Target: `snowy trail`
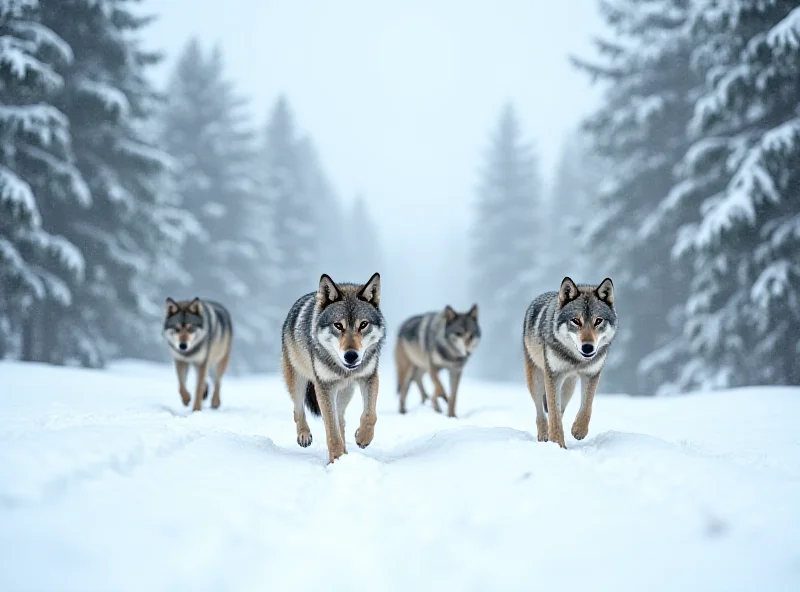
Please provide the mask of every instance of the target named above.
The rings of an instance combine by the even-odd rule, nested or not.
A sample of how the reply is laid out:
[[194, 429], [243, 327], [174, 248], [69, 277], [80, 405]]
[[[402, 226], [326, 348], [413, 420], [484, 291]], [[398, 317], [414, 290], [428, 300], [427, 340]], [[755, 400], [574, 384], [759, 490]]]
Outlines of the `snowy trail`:
[[[524, 386], [463, 381], [458, 421], [436, 415], [413, 395], [408, 416], [398, 416], [390, 374], [383, 376], [375, 441], [363, 452], [354, 445], [361, 400], [355, 398], [347, 418], [348, 456], [327, 467], [322, 424], [313, 419], [314, 444], [308, 450], [297, 447], [289, 400], [277, 376], [226, 380], [221, 410], [191, 415], [179, 402], [171, 367], [133, 363], [118, 364], [105, 373], [0, 362], [3, 407], [0, 422], [0, 591], [57, 590], [271, 590], [531, 590], [546, 586], [625, 590], [798, 590], [800, 582], [800, 389], [760, 388], [655, 400], [608, 396], [598, 398], [589, 437], [583, 442], [567, 439], [568, 451], [534, 441], [534, 410]], [[570, 423], [578, 405], [567, 410]]]

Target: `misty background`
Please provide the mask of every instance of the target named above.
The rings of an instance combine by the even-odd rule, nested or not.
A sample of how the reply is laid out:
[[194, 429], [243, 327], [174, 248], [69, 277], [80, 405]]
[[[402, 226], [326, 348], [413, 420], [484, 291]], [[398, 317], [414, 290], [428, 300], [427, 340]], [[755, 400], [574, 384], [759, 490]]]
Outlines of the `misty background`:
[[410, 314], [478, 302], [484, 336], [471, 371], [476, 377], [522, 381], [520, 334], [524, 309], [539, 292], [556, 289], [565, 274], [587, 284], [614, 279], [621, 326], [600, 390], [644, 395], [749, 384], [800, 384], [800, 308], [797, 297], [800, 221], [798, 166], [798, 11], [793, 2], [733, 2], [721, 7], [708, 0], [619, 0], [547, 3], [525, 1], [406, 3], [229, 0], [225, 5], [201, 0], [165, 0], [161, 2], [8, 0], [0, 1], [0, 100], [0, 356], [25, 360], [101, 367], [114, 357], [167, 358], [159, 338], [164, 297], [218, 299], [232, 310], [237, 333], [236, 372], [271, 371], [277, 368], [280, 324], [294, 299], [314, 289], [323, 271], [338, 281], [365, 282], [374, 271], [382, 273], [383, 307], [391, 332]]
[[205, 47], [221, 46], [227, 74], [248, 101], [255, 120], [263, 120], [278, 95], [286, 95], [302, 129], [312, 135], [332, 184], [344, 204], [363, 194], [380, 233], [385, 256], [385, 297], [392, 312], [400, 316], [442, 306], [449, 301], [462, 308], [471, 305], [467, 277], [467, 230], [473, 219], [478, 173], [490, 131], [506, 101], [512, 101], [539, 155], [544, 182], [550, 181], [565, 138], [599, 97], [588, 79], [569, 64], [568, 53], [590, 51], [592, 35], [603, 26], [592, 2], [538, 4], [523, 0], [465, 3], [459, 1], [380, 3], [359, 0], [331, 3], [308, 0], [293, 2], [231, 0], [221, 12], [216, 3], [196, 0], [169, 0], [159, 3], [157, 21], [146, 30], [147, 45], [164, 50], [168, 58], [153, 71], [154, 79], [161, 88], [169, 81], [172, 63], [190, 36], [196, 36]]

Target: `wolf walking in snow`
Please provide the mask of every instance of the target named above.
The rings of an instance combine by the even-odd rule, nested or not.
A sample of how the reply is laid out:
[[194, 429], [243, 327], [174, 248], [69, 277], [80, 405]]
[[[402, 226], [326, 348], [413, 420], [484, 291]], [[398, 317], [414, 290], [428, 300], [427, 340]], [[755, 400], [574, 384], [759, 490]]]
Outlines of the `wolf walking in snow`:
[[[428, 372], [434, 385], [432, 404], [435, 411], [440, 413], [441, 409], [438, 402], [440, 396], [448, 402], [448, 417], [455, 417], [456, 397], [461, 376], [465, 365], [480, 341], [481, 333], [478, 321], [478, 308], [476, 303], [467, 313], [457, 313], [449, 304], [441, 311], [422, 314], [409, 317], [400, 327], [395, 352], [395, 358], [397, 373], [400, 413], [406, 413], [406, 401], [411, 382], [415, 382], [420, 391], [423, 404], [428, 398], [421, 379]], [[448, 398], [439, 377], [439, 372], [443, 369], [449, 370], [450, 393]]]
[[363, 449], [371, 443], [377, 418], [376, 407], [379, 384], [378, 366], [381, 349], [385, 340], [385, 321], [380, 309], [380, 276], [376, 272], [366, 284], [336, 283], [326, 274], [321, 275], [318, 291], [303, 295], [291, 308], [282, 328], [282, 367], [284, 379], [293, 402], [298, 444], [304, 448], [312, 444], [312, 436], [305, 415], [304, 403], [314, 415], [321, 415], [324, 424], [330, 463], [346, 453], [345, 438], [345, 411], [358, 384], [362, 396], [363, 410], [355, 437], [357, 445]]
[[233, 328], [230, 315], [226, 308], [217, 302], [195, 298], [190, 301], [176, 301], [171, 298], [166, 299], [166, 312], [162, 334], [169, 346], [179, 380], [179, 391], [184, 405], [189, 406], [190, 394], [186, 387], [186, 381], [189, 365], [194, 366], [197, 377], [193, 411], [199, 411], [208, 394], [206, 379], [209, 369], [213, 368], [214, 378], [214, 390], [211, 403], [212, 408], [218, 408], [220, 404], [220, 384], [227, 367], [231, 351]]
[[523, 333], [524, 360], [527, 384], [536, 408], [537, 436], [539, 441], [553, 441], [565, 448], [562, 416], [573, 394], [578, 378], [582, 379], [581, 405], [571, 430], [574, 437], [580, 441], [587, 435], [591, 417], [593, 400], [607, 355], [617, 329], [617, 317], [614, 305], [614, 288], [611, 280], [607, 277], [598, 286], [578, 285], [569, 277], [564, 277], [558, 292], [547, 292], [537, 297], [527, 309], [524, 320]]

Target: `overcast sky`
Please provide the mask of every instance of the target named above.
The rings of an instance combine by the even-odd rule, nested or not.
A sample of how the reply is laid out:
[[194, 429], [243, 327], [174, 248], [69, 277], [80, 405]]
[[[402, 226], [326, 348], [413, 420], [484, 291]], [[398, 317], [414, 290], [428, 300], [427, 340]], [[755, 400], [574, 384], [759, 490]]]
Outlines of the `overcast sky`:
[[157, 72], [161, 84], [174, 58], [189, 37], [196, 34], [204, 43], [222, 43], [231, 78], [252, 102], [253, 116], [261, 122], [278, 93], [286, 93], [302, 128], [313, 136], [329, 175], [345, 200], [362, 191], [381, 230], [395, 283], [436, 283], [430, 290], [409, 298], [408, 307], [437, 307], [443, 298], [465, 307], [468, 297], [452, 294], [464, 287], [457, 278], [435, 281], [444, 268], [455, 263], [428, 260], [426, 253], [455, 245], [471, 220], [471, 205], [487, 138], [506, 99], [516, 104], [527, 136], [534, 142], [541, 161], [543, 177], [549, 179], [565, 135], [598, 99], [586, 77], [570, 67], [568, 53], [591, 54], [590, 38], [601, 29], [593, 0], [403, 0], [158, 0], [145, 5], [160, 17], [147, 31], [148, 43], [167, 52], [168, 64]]

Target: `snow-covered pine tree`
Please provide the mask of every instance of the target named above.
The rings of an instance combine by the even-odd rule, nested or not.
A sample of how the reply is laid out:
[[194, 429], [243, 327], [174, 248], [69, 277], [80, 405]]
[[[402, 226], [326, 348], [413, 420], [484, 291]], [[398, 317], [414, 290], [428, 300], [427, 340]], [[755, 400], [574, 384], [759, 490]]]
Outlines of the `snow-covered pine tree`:
[[265, 192], [272, 207], [275, 250], [274, 297], [282, 318], [297, 298], [315, 289], [319, 278], [317, 260], [320, 249], [318, 230], [322, 205], [314, 200], [315, 193], [308, 190], [308, 161], [303, 162], [303, 156], [308, 157], [309, 151], [303, 154], [293, 115], [286, 97], [281, 96], [277, 100], [271, 112], [266, 130], [262, 171]]
[[74, 211], [87, 207], [91, 201], [89, 191], [74, 163], [67, 117], [53, 102], [65, 83], [59, 71], [72, 61], [72, 51], [65, 41], [41, 23], [38, 3], [33, 0], [6, 0], [0, 4], [0, 357], [12, 354], [28, 359], [45, 359], [48, 334], [41, 332], [30, 320], [44, 314], [52, 302], [67, 307], [73, 300], [72, 286], [81, 280], [84, 268], [83, 255], [69, 240], [52, 232], [49, 226], [48, 204], [58, 203]]
[[796, 1], [778, 0], [767, 2], [752, 0], [722, 3], [702, 0], [695, 3], [691, 29], [698, 42], [692, 62], [708, 84], [697, 102], [690, 128], [694, 143], [685, 158], [682, 183], [703, 215], [699, 221], [682, 227], [674, 252], [692, 265], [691, 294], [684, 310], [684, 333], [689, 342], [693, 362], [685, 365], [675, 381], [675, 389], [714, 388], [752, 384], [800, 384], [800, 333], [800, 172], [800, 9]]
[[524, 312], [537, 293], [546, 289], [542, 284], [543, 260], [539, 238], [543, 224], [538, 215], [542, 202], [541, 185], [532, 148], [524, 142], [518, 119], [512, 104], [507, 104], [502, 111], [497, 128], [493, 133], [479, 189], [474, 223], [471, 234], [471, 293], [479, 305], [483, 337], [481, 346], [476, 353], [476, 365], [483, 378], [499, 380], [522, 380], [521, 365], [521, 334]]
[[181, 234], [169, 201], [164, 194], [168, 160], [165, 154], [156, 149], [141, 131], [154, 106], [157, 97], [145, 76], [147, 67], [158, 61], [158, 56], [141, 48], [137, 36], [150, 19], [134, 15], [125, 0], [39, 0], [42, 24], [56, 33], [73, 50], [73, 64], [62, 72], [65, 84], [55, 104], [69, 119], [78, 167], [92, 194], [91, 209], [78, 212], [63, 202], [50, 200], [42, 214], [55, 231], [71, 240], [85, 257], [85, 281], [75, 288], [71, 306], [52, 307], [32, 319], [46, 338], [37, 339], [50, 348], [44, 360], [100, 367], [110, 357], [121, 355], [151, 356], [159, 331], [156, 314], [161, 310], [149, 283], [155, 268], [169, 266]]
[[176, 182], [182, 205], [198, 220], [202, 232], [190, 240], [181, 257], [181, 273], [167, 289], [176, 298], [202, 297], [217, 300], [229, 308], [234, 322], [238, 354], [231, 359], [232, 370], [270, 370], [275, 368], [277, 357], [263, 354], [275, 337], [275, 314], [268, 299], [270, 292], [271, 250], [271, 207], [256, 178], [257, 156], [256, 133], [247, 113], [247, 106], [225, 74], [223, 55], [219, 46], [206, 53], [197, 39], [191, 39], [178, 60], [168, 88], [168, 103], [163, 115], [162, 144], [176, 162]]
[[553, 290], [557, 289], [564, 277], [569, 276], [579, 282], [599, 281], [594, 277], [596, 268], [592, 259], [593, 252], [586, 243], [584, 235], [585, 228], [593, 222], [592, 210], [598, 185], [602, 177], [601, 160], [592, 151], [586, 138], [581, 134], [573, 132], [566, 139], [555, 173], [555, 177], [545, 209], [549, 222], [543, 229], [547, 244], [555, 246], [548, 256], [548, 266], [544, 281]]
[[356, 230], [348, 236], [347, 257], [349, 265], [348, 276], [354, 278], [348, 281], [362, 282], [367, 280], [374, 272], [383, 272], [383, 252], [376, 223], [370, 211], [369, 204], [363, 194], [357, 194], [346, 211], [346, 222], [349, 228]]
[[309, 247], [316, 249], [311, 272], [316, 277], [323, 273], [327, 273], [336, 281], [354, 281], [347, 278], [349, 273], [348, 262], [349, 257], [342, 245], [342, 229], [345, 222], [345, 214], [341, 202], [325, 172], [319, 153], [311, 138], [305, 136], [297, 143], [297, 155], [300, 172], [299, 178], [304, 190], [303, 202], [316, 205], [309, 211], [316, 216], [313, 221], [315, 228], [315, 241]]
[[609, 275], [615, 283], [620, 314], [620, 329], [604, 375], [606, 388], [641, 395], [653, 394], [661, 382], [669, 377], [682, 335], [673, 320], [688, 294], [686, 268], [669, 256], [679, 225], [697, 216], [694, 209], [676, 194], [674, 172], [687, 147], [686, 127], [691, 115], [693, 94], [700, 84], [690, 68], [691, 43], [685, 35], [689, 0], [600, 0], [601, 11], [615, 38], [596, 42], [600, 54], [595, 62], [575, 60], [582, 69], [606, 84], [603, 105], [585, 121], [585, 130], [590, 134], [591, 146], [603, 163], [604, 176], [597, 185], [596, 201], [585, 214], [589, 226], [585, 243], [591, 251], [595, 277], [583, 281], [598, 281]]

